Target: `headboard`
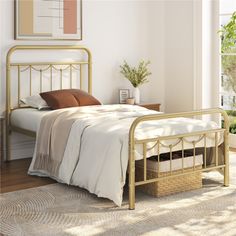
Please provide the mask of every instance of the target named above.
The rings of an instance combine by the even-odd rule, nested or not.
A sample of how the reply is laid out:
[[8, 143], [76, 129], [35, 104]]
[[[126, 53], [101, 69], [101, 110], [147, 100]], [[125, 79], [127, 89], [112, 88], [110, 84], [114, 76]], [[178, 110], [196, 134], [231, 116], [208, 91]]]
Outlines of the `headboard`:
[[[6, 152], [7, 160], [9, 160], [9, 142], [9, 134], [12, 130], [21, 132], [31, 136], [35, 136], [35, 134], [26, 130], [19, 130], [11, 126], [10, 121], [11, 110], [21, 108], [24, 106], [20, 101], [21, 98], [24, 98], [23, 94], [32, 95], [37, 93], [35, 92], [32, 94], [33, 89], [35, 85], [34, 82], [37, 81], [38, 87], [37, 94], [43, 91], [49, 91], [66, 88], [79, 88], [84, 90], [91, 94], [92, 92], [92, 59], [90, 51], [85, 46], [50, 45], [18, 45], [13, 47], [8, 51], [6, 59], [6, 113], [5, 111], [6, 119]], [[74, 87], [73, 84], [73, 72], [76, 71], [79, 76], [78, 86]], [[21, 54], [19, 62], [13, 62], [13, 55], [17, 56], [18, 51], [21, 52], [25, 52], [23, 58]], [[45, 58], [49, 59], [52, 51], [58, 53], [53, 56], [57, 59], [52, 61], [40, 60], [41, 58]], [[65, 71], [67, 71], [69, 82], [67, 87], [64, 87], [64, 77]], [[23, 81], [22, 74], [27, 71], [27, 81]], [[71, 60], [71, 55], [76, 56], [80, 55], [80, 58], [76, 60]], [[59, 85], [56, 89], [52, 86], [56, 79]], [[32, 60], [30, 62], [26, 54], [31, 53]], [[45, 90], [44, 85], [46, 82], [50, 85]], [[83, 83], [86, 81], [87, 89], [83, 88]], [[60, 75], [54, 78], [55, 73]], [[66, 54], [68, 58], [62, 58]], [[47, 73], [47, 78], [43, 75]], [[12, 89], [12, 85], [14, 85], [14, 90]], [[88, 69], [85, 71], [84, 67]], [[21, 91], [26, 90], [28, 91]]]
[[[22, 106], [20, 100], [22, 97], [23, 89], [27, 89], [28, 95], [32, 95], [33, 87], [32, 85], [35, 80], [38, 80], [38, 85], [39, 87], [38, 92], [46, 91], [50, 91], [58, 89], [63, 89], [63, 81], [64, 79], [63, 74], [67, 71], [69, 75], [69, 87], [66, 88], [72, 88], [73, 76], [73, 72], [77, 70], [79, 73], [80, 84], [79, 88], [85, 90], [83, 88], [84, 76], [86, 73], [87, 92], [91, 94], [92, 92], [92, 60], [90, 51], [86, 48], [82, 46], [53, 45], [18, 45], [13, 47], [8, 51], [6, 59], [6, 113], [9, 114], [12, 109], [19, 108]], [[52, 51], [59, 53], [63, 51], [64, 52], [74, 52], [78, 54], [78, 52], [83, 55], [83, 58], [78, 60], [73, 61], [69, 60], [65, 60], [53, 61], [45, 61], [41, 60], [37, 61], [34, 60], [30, 62], [27, 58], [16, 63], [12, 62], [12, 57], [17, 51], [26, 52], [35, 52], [34, 58], [37, 58], [37, 52], [45, 52], [46, 55], [50, 56], [50, 54], [46, 54]], [[60, 85], [59, 88], [53, 88], [53, 83], [56, 81], [53, 77], [54, 72], [58, 72], [59, 76], [58, 80]], [[28, 80], [26, 83], [24, 80], [24, 87], [21, 82], [22, 74], [27, 71], [28, 73]], [[47, 82], [44, 76], [47, 72], [48, 76], [49, 88], [43, 90], [44, 84]], [[12, 84], [17, 85], [17, 90], [12, 94]], [[13, 97], [18, 99], [16, 103], [12, 104]], [[87, 65], [87, 73], [82, 69]], [[38, 73], [38, 76], [32, 76], [33, 72]], [[14, 76], [12, 76], [14, 68], [16, 70]]]

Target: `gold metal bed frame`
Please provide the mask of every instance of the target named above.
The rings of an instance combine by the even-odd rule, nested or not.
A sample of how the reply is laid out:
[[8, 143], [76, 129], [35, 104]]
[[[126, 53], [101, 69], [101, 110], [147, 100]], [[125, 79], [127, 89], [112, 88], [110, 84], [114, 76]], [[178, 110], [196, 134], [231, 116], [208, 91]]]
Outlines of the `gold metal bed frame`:
[[[131, 126], [129, 133], [129, 205], [129, 209], [135, 209], [135, 187], [146, 184], [187, 175], [192, 173], [215, 170], [223, 170], [224, 176], [224, 186], [229, 186], [229, 148], [228, 144], [229, 122], [228, 117], [225, 111], [218, 108], [195, 111], [169, 114], [145, 115], [136, 119]], [[30, 70], [29, 90], [31, 95], [32, 87], [32, 70], [37, 70], [34, 66], [44, 66], [50, 72], [50, 79], [52, 82], [52, 69], [59, 70], [55, 67], [58, 66], [67, 65], [70, 70], [70, 81], [72, 81], [72, 70], [75, 69], [75, 65], [79, 65], [80, 77], [80, 88], [82, 88], [82, 65], [88, 65], [88, 88], [87, 90], [91, 95], [92, 91], [92, 59], [90, 51], [86, 48], [82, 46], [25, 46], [24, 45], [12, 47], [7, 54], [6, 67], [6, 160], [10, 160], [10, 141], [9, 137], [12, 130], [18, 132], [35, 137], [35, 133], [31, 131], [12, 126], [10, 121], [10, 117], [12, 110], [21, 108], [20, 99], [21, 90], [20, 81], [21, 71]], [[188, 133], [177, 135], [166, 136], [144, 139], [135, 139], [135, 131], [138, 125], [143, 122], [180, 117], [190, 117], [208, 115], [214, 115], [219, 113], [224, 119], [224, 127], [215, 129]], [[83, 51], [88, 55], [86, 60], [71, 62], [38, 62], [32, 63], [28, 62], [24, 63], [11, 63], [11, 57], [14, 51], [25, 50], [72, 50]], [[157, 161], [159, 167], [160, 159], [160, 150], [161, 146], [165, 146], [162, 140], [169, 140], [173, 139], [178, 140], [175, 144], [168, 145], [170, 152], [170, 157], [169, 161], [170, 165], [170, 174], [164, 177], [160, 177], [151, 179], [147, 179], [147, 147], [148, 143], [156, 143], [154, 145], [157, 149]], [[143, 147], [143, 164], [144, 168], [142, 181], [135, 181], [135, 149], [137, 144], [142, 145]], [[177, 174], [172, 171], [172, 158], [173, 148], [178, 144], [180, 144], [182, 148], [182, 172]], [[17, 105], [12, 107], [11, 102], [11, 71], [12, 67], [17, 67], [18, 93], [18, 101]], [[184, 166], [184, 146], [185, 142], [191, 143], [193, 147], [193, 166], [190, 171], [185, 171]], [[207, 145], [206, 141], [209, 135], [214, 136], [215, 145], [214, 147], [215, 163], [209, 166], [207, 164]], [[196, 145], [203, 140], [204, 146], [203, 162], [202, 169], [195, 168]], [[219, 155], [218, 151], [219, 143], [219, 135], [223, 135], [223, 151], [224, 159], [223, 163], [219, 163]], [[46, 69], [39, 69], [40, 77], [40, 91], [42, 91], [43, 77], [43, 73]], [[60, 73], [60, 87], [62, 90], [63, 69], [59, 69]], [[199, 136], [200, 137], [196, 140], [188, 142], [187, 137]], [[73, 83], [70, 82], [70, 88]]]

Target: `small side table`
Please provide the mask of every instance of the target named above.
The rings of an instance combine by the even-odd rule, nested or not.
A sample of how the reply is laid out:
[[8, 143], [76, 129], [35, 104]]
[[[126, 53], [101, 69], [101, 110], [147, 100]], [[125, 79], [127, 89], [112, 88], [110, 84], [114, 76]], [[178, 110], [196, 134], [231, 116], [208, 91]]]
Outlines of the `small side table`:
[[143, 103], [137, 105], [139, 105], [140, 106], [151, 110], [160, 111], [160, 108], [161, 104], [157, 103], [141, 104]]
[[1, 166], [4, 160], [4, 124], [5, 118], [2, 116], [0, 116], [0, 164]]

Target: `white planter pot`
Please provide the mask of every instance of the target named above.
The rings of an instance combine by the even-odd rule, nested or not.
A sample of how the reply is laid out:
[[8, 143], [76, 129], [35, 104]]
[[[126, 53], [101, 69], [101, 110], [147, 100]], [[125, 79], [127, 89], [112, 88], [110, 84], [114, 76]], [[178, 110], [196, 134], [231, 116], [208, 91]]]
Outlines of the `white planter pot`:
[[234, 134], [230, 133], [229, 136], [229, 146], [232, 148], [236, 148], [236, 134]]
[[134, 88], [133, 92], [133, 96], [135, 101], [135, 104], [139, 104], [140, 102], [140, 91], [138, 87]]

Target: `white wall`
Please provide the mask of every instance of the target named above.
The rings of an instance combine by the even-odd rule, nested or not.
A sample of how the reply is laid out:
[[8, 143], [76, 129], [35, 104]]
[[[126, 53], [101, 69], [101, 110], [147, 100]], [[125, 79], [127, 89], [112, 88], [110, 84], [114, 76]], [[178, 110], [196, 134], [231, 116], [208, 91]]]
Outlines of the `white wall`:
[[[197, 6], [197, 12], [199, 12], [199, 6], [202, 14], [200, 18], [197, 14], [196, 17], [200, 22], [201, 26], [195, 29], [197, 34], [201, 36], [201, 41], [196, 41], [194, 45], [199, 50], [195, 53], [199, 55], [196, 59], [196, 66], [198, 70], [194, 70], [198, 73], [195, 90], [196, 94], [195, 101], [196, 99], [196, 108], [200, 109], [204, 108], [219, 107], [220, 103], [220, 98], [219, 94], [220, 88], [220, 55], [219, 57], [220, 49], [220, 38], [218, 33], [219, 27], [219, 0], [205, 0], [200, 2]], [[200, 90], [200, 94], [196, 93]]]
[[218, 0], [168, 0], [165, 4], [165, 91], [165, 112], [175, 112], [214, 107], [219, 106], [219, 42], [217, 33], [218, 29]]
[[165, 50], [165, 112], [175, 112], [191, 110], [193, 109], [193, 40], [193, 1], [180, 0], [176, 1], [174, 0], [166, 1], [165, 12], [165, 41], [166, 45]]
[[[92, 51], [93, 57], [93, 94], [104, 103], [118, 103], [118, 88], [131, 88], [130, 84], [122, 78], [119, 72], [119, 66], [124, 59], [131, 63], [135, 64], [142, 59], [151, 61], [152, 76], [150, 78], [150, 82], [141, 87], [141, 99], [145, 102], [158, 102], [162, 104], [162, 110], [165, 106], [164, 71], [164, 1], [107, 1], [83, 0], [83, 40], [76, 43], [85, 45]], [[27, 41], [17, 41], [13, 40], [13, 0], [0, 0], [0, 24], [1, 32], [0, 36], [1, 54], [1, 88], [0, 103], [1, 105], [0, 114], [5, 110], [5, 60], [8, 49], [12, 46], [18, 44], [59, 44], [62, 42], [50, 41], [37, 42]], [[20, 156], [27, 156], [32, 151], [30, 143], [27, 149], [25, 139], [19, 138], [12, 139], [12, 147], [16, 149], [15, 153], [20, 153], [16, 150], [21, 147], [24, 142], [25, 145], [24, 150], [28, 150]], [[65, 42], [65, 44], [74, 44], [74, 42]], [[33, 59], [29, 57], [28, 60]], [[13, 155], [16, 157], [20, 155]]]

